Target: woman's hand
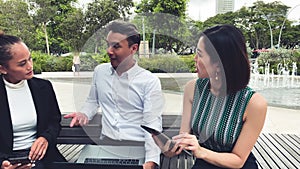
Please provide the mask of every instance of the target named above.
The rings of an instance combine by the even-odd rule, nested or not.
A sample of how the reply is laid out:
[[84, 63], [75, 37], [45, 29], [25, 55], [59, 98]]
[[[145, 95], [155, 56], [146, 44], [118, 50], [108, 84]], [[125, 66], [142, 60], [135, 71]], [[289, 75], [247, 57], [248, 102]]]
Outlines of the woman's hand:
[[175, 139], [181, 147], [187, 150], [188, 150], [192, 151], [194, 156], [198, 158], [200, 158], [204, 155], [203, 154], [201, 150], [202, 148], [199, 144], [198, 140], [196, 136], [188, 133], [183, 133], [173, 137], [174, 141]]
[[31, 169], [33, 167], [32, 164], [21, 165], [20, 163], [18, 164], [10, 165], [12, 164], [8, 161], [6, 160], [2, 162], [1, 169]]
[[33, 144], [30, 151], [29, 156], [29, 158], [33, 161], [40, 160], [44, 157], [48, 147], [48, 141], [43, 137], [39, 137]]

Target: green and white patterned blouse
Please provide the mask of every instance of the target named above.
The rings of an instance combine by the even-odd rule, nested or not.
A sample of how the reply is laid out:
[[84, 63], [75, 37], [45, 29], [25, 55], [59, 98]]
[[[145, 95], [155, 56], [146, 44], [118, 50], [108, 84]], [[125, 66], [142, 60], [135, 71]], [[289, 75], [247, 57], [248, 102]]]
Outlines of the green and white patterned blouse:
[[193, 101], [192, 110], [192, 131], [198, 138], [200, 145], [209, 149], [220, 152], [231, 152], [238, 137], [241, 131], [243, 124], [243, 116], [247, 105], [250, 99], [255, 92], [251, 88], [247, 87], [235, 93], [224, 96], [217, 96], [213, 95], [210, 91], [210, 86], [209, 79], [201, 79], [199, 78], [196, 83]]

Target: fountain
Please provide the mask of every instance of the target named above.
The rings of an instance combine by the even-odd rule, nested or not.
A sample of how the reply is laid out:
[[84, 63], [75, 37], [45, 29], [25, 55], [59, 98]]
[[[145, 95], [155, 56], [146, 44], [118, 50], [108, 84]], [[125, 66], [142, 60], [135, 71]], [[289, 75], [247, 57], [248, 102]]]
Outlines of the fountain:
[[259, 74], [257, 68], [258, 70], [258, 66], [255, 62], [251, 65], [252, 67], [252, 72], [250, 81], [248, 85], [263, 95], [267, 100], [270, 106], [271, 105], [285, 107], [300, 109], [300, 77], [296, 76], [297, 72], [297, 66], [296, 62], [292, 62], [292, 70], [289, 70], [288, 64], [284, 63], [279, 63], [277, 66], [277, 73], [275, 74], [273, 68], [270, 74], [270, 63], [266, 61], [263, 68], [264, 72], [263, 74]]

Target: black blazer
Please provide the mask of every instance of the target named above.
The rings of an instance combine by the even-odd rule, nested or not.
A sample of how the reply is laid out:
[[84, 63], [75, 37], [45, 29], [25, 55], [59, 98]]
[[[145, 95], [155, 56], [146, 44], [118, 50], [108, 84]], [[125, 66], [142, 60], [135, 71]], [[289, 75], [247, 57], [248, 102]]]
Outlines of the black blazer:
[[[50, 81], [34, 77], [31, 79], [27, 80], [31, 92], [35, 107], [37, 115], [37, 138], [41, 136], [47, 139], [49, 145], [45, 156], [43, 161], [47, 163], [53, 161], [60, 161], [64, 158], [59, 152], [56, 146], [56, 139], [59, 133], [61, 128], [60, 124], [61, 118], [61, 113], [59, 108], [54, 90]], [[7, 92], [5, 86], [2, 76], [0, 74], [0, 166], [7, 156], [12, 153], [13, 149], [13, 135], [12, 124], [8, 102], [7, 96]]]

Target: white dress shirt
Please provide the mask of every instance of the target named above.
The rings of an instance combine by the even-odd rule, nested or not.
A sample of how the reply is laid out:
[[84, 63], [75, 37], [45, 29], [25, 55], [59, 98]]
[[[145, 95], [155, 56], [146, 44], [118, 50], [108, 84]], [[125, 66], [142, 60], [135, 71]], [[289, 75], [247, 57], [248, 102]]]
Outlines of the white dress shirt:
[[152, 161], [159, 164], [161, 151], [154, 141], [150, 134], [143, 130], [139, 125], [145, 125], [153, 128], [159, 131], [162, 131], [162, 112], [164, 105], [164, 101], [161, 89], [161, 85], [159, 79], [150, 72], [138, 66], [137, 63], [130, 69], [119, 76], [115, 70], [112, 67], [110, 63], [106, 63], [99, 65], [95, 68], [91, 87], [89, 95], [84, 105], [81, 110], [81, 112], [86, 114], [90, 121], [96, 113], [100, 105], [102, 112], [102, 134], [116, 140], [122, 140], [145, 141], [146, 161]]

